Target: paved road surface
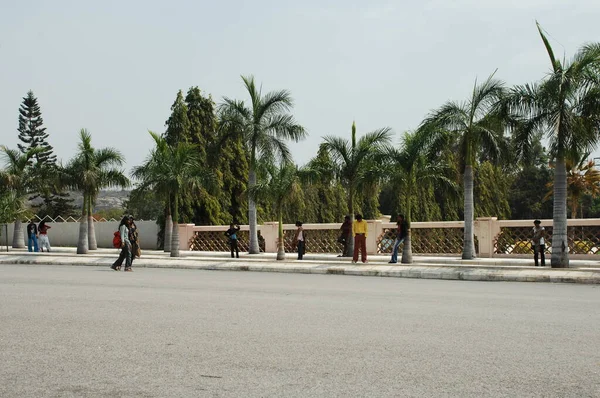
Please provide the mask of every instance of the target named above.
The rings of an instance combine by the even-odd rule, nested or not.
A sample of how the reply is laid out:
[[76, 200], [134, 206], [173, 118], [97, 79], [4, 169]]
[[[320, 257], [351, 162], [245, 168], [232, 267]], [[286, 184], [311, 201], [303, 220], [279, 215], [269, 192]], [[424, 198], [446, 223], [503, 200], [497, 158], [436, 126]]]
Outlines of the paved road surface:
[[139, 269], [132, 273], [117, 273], [105, 268], [91, 267], [2, 265], [0, 271], [0, 397], [163, 397], [170, 396], [193, 397], [317, 397], [451, 396], [470, 397], [600, 397], [600, 287], [562, 284], [492, 283], [339, 276], [181, 270]]

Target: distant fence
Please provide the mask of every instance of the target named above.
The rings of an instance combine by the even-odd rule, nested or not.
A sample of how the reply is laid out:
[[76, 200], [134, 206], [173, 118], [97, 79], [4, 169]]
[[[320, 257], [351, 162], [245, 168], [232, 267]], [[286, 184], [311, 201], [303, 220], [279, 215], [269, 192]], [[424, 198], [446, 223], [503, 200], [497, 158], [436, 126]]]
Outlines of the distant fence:
[[[79, 218], [69, 217], [66, 218], [60, 217], [53, 218], [49, 217], [40, 218], [35, 216], [30, 219], [28, 218], [23, 221], [23, 240], [26, 245], [26, 226], [32, 219], [37, 224], [44, 219], [51, 228], [48, 232], [49, 239], [52, 246], [75, 247], [77, 244], [79, 233]], [[103, 218], [94, 222], [97, 244], [99, 248], [113, 248], [112, 241], [115, 231], [117, 231], [120, 221], [112, 219], [108, 220]], [[159, 228], [155, 221], [151, 221], [135, 220], [139, 232], [140, 244], [142, 249], [150, 250], [157, 249], [157, 237]], [[12, 244], [14, 229], [14, 223], [8, 224], [8, 243]], [[6, 239], [4, 226], [1, 232], [0, 245], [5, 245]]]

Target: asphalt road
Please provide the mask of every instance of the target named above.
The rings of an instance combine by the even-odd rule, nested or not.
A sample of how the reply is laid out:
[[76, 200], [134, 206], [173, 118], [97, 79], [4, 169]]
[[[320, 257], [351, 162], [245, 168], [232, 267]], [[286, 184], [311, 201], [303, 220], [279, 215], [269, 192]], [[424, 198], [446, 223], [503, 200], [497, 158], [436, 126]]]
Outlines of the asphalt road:
[[105, 268], [91, 267], [2, 265], [0, 269], [0, 397], [308, 397], [600, 397], [600, 287], [564, 284], [496, 283], [317, 275], [153, 269], [139, 269], [132, 273], [117, 273]]

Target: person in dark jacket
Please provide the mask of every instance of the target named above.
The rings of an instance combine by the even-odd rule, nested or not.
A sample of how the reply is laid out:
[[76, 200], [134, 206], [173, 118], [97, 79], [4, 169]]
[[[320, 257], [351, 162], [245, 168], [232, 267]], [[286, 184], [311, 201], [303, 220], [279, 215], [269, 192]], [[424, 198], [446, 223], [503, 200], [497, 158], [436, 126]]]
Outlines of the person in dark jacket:
[[240, 229], [239, 225], [234, 225], [236, 224], [231, 223], [229, 228], [225, 233], [225, 237], [226, 235], [229, 239], [230, 248], [231, 254], [231, 258], [234, 258], [234, 252], [235, 250], [236, 257], [239, 258], [238, 243], [238, 235], [237, 235], [240, 230]]
[[341, 255], [338, 255], [338, 257], [351, 256], [348, 252], [348, 247], [350, 240], [352, 237], [352, 221], [350, 216], [346, 215], [343, 223], [340, 228], [341, 233], [338, 239], [338, 242], [343, 244], [343, 251]]
[[28, 251], [30, 252], [35, 251], [33, 252], [37, 252], [39, 251], [37, 238], [38, 230], [37, 226], [32, 219], [28, 225], [27, 225], [28, 247]]
[[402, 244], [407, 236], [407, 232], [408, 226], [406, 221], [403, 215], [399, 215], [397, 218], [397, 230], [396, 237], [393, 248], [392, 256], [389, 262], [392, 264], [397, 263], [398, 252], [400, 244]]

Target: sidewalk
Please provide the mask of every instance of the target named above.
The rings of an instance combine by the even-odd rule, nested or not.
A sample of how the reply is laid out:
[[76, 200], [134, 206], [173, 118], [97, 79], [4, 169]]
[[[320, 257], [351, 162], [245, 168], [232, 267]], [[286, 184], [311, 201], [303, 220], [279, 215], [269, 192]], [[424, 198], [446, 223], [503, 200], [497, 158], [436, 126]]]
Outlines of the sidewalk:
[[[480, 258], [472, 260], [463, 260], [457, 257], [413, 256], [413, 264], [388, 264], [389, 255], [371, 255], [367, 264], [352, 264], [349, 258], [343, 258], [328, 254], [307, 254], [302, 261], [297, 261], [295, 253], [287, 253], [285, 261], [276, 261], [274, 253], [263, 253], [255, 255], [241, 254], [239, 259], [232, 259], [228, 252], [181, 252], [181, 257], [173, 258], [161, 251], [143, 250], [142, 258], [134, 260], [134, 268], [162, 268], [245, 271], [280, 272], [414, 278], [481, 281], [557, 282], [589, 284], [600, 284], [600, 261], [580, 260], [570, 260], [570, 269], [557, 269], [534, 267], [532, 259], [492, 258]], [[0, 252], [0, 264], [76, 265], [109, 267], [118, 256], [118, 249], [99, 249], [86, 255], [77, 255], [75, 248], [57, 247], [50, 253], [29, 253], [24, 249], [12, 249], [8, 252]]]

